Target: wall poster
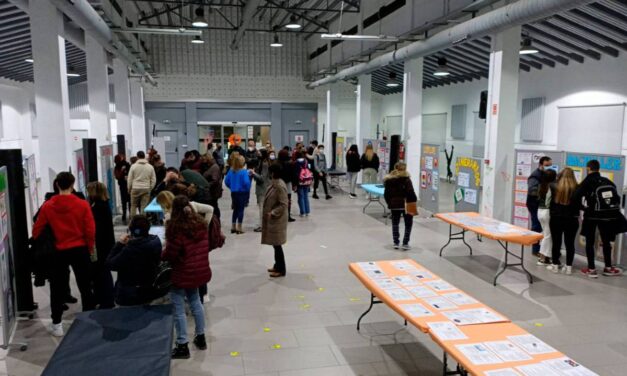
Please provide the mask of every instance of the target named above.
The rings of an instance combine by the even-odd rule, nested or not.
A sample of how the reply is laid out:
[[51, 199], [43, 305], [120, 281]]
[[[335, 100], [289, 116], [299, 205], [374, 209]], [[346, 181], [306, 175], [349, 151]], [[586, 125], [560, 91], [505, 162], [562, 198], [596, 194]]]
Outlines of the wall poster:
[[425, 209], [433, 213], [437, 213], [439, 209], [439, 154], [439, 145], [431, 144], [422, 144], [422, 149], [420, 165], [420, 196], [421, 206]]
[[336, 141], [336, 149], [335, 162], [336, 170], [343, 170], [345, 165], [345, 160], [344, 141], [345, 143], [344, 137], [337, 136]]
[[82, 148], [74, 151], [74, 169], [73, 173], [76, 179], [75, 189], [80, 192], [86, 194], [86, 179], [85, 162], [83, 150]]
[[2, 348], [7, 349], [16, 324], [16, 311], [14, 281], [14, 263], [10, 240], [10, 227], [8, 199], [8, 177], [6, 167], [1, 167], [0, 170], [0, 294], [0, 313], [2, 320]]
[[381, 182], [389, 170], [389, 163], [390, 155], [388, 144], [386, 140], [368, 139], [364, 139], [362, 147], [363, 153], [367, 145], [373, 145], [374, 152], [378, 155], [380, 161], [378, 175], [378, 181]]
[[456, 161], [454, 174], [456, 183], [456, 187], [454, 195], [455, 209], [456, 212], [479, 212], [480, 205], [482, 168], [482, 160], [478, 158], [466, 157], [459, 156]]
[[114, 149], [113, 145], [105, 145], [100, 147], [101, 163], [101, 181], [107, 188], [110, 200], [109, 199], [109, 203], [112, 214], [114, 214], [117, 212], [116, 207], [116, 183], [113, 172], [114, 168]]

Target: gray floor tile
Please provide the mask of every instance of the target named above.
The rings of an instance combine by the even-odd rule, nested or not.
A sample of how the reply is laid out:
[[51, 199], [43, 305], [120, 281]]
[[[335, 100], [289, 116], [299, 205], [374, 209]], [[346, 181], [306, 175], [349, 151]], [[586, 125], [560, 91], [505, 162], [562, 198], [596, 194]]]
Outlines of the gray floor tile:
[[243, 354], [244, 365], [247, 373], [275, 371], [282, 371], [315, 368], [340, 365], [339, 364], [329, 346], [318, 346], [314, 347], [305, 347], [293, 349], [286, 349], [251, 352]]

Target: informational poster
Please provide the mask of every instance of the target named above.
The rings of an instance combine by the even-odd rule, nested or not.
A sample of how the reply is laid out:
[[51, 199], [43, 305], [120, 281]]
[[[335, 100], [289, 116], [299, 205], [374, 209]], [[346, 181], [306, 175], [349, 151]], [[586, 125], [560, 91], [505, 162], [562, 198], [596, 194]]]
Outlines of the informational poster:
[[75, 176], [76, 180], [75, 189], [80, 192], [86, 193], [86, 179], [85, 162], [83, 150], [82, 148], [74, 151], [74, 166], [75, 170], [72, 172]]
[[[589, 154], [566, 152], [564, 165], [573, 169], [576, 178], [581, 182], [587, 175], [586, 164], [591, 160], [598, 160], [600, 164], [600, 171], [601, 175], [606, 177], [615, 184], [619, 195], [623, 192], [623, 185], [625, 173], [625, 157], [618, 155], [611, 155]], [[621, 264], [625, 262], [622, 259], [622, 248], [625, 241], [624, 234], [618, 236], [613, 244], [612, 251], [612, 258], [614, 263]], [[585, 238], [578, 235], [576, 238], [575, 247], [578, 254], [585, 255]], [[599, 234], [597, 229], [597, 235], [595, 241], [596, 259], [603, 260], [602, 246]]]
[[101, 182], [107, 187], [108, 193], [110, 198], [109, 203], [112, 213], [116, 213], [116, 182], [114, 176], [114, 150], [113, 145], [106, 145], [100, 147], [101, 163]]
[[454, 173], [456, 177], [456, 189], [454, 192], [455, 212], [479, 212], [480, 204], [479, 199], [481, 195], [482, 159], [460, 156], [456, 161]]
[[438, 168], [439, 164], [439, 145], [431, 144], [422, 144], [422, 151], [420, 167], [420, 196], [421, 204], [424, 209], [433, 213], [437, 213], [439, 209], [439, 172]]
[[2, 348], [8, 346], [16, 321], [16, 311], [14, 281], [14, 268], [13, 255], [9, 238], [11, 233], [10, 228], [9, 208], [7, 200], [9, 196], [8, 191], [8, 177], [6, 167], [1, 167], [0, 170], [0, 289], [1, 293], [0, 300], [0, 314], [2, 318]]
[[37, 187], [36, 165], [35, 160], [35, 155], [33, 154], [25, 158], [24, 168], [25, 172], [25, 184], [28, 188], [29, 195], [30, 217], [32, 218], [38, 209], [39, 207], [39, 195]]
[[564, 157], [564, 153], [560, 151], [526, 150], [516, 150], [515, 155], [513, 177], [514, 175], [513, 190], [513, 196], [512, 223], [520, 227], [526, 228], [530, 228], [531, 224], [528, 210], [526, 205], [527, 199], [528, 184], [527, 179], [538, 166], [540, 158], [544, 156], [549, 156], [559, 173], [559, 166], [563, 166]]
[[345, 165], [345, 152], [344, 150], [345, 146], [345, 142], [344, 137], [337, 136], [336, 141], [336, 151], [335, 160], [336, 170], [343, 170]]

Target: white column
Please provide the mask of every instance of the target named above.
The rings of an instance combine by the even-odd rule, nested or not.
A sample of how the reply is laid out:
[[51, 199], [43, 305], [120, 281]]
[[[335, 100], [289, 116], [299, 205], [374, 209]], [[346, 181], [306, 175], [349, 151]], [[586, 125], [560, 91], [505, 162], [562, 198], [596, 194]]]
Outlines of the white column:
[[[147, 150], [146, 135], [146, 131], [143, 89], [140, 82], [136, 80], [130, 81], [131, 117], [131, 127], [132, 151]], [[166, 151], [158, 151], [164, 154]]]
[[[114, 91], [116, 112], [117, 134], [122, 134], [125, 136], [126, 148], [128, 149], [133, 147], [132, 140], [131, 110], [130, 95], [130, 87], [127, 67], [120, 59], [114, 59]], [[132, 154], [136, 153], [139, 150], [131, 150]]]
[[62, 15], [52, 3], [47, 1], [32, 1], [30, 5], [30, 17], [31, 25], [36, 25], [36, 29], [31, 32], [31, 40], [34, 64], [34, 84], [35, 100], [37, 111], [36, 125], [39, 139], [42, 188], [47, 190], [51, 188], [50, 183], [55, 177], [51, 176], [50, 169], [55, 173], [67, 171], [72, 159], [69, 107], [66, 60], [64, 39], [60, 35], [63, 31], [63, 20]]
[[107, 54], [103, 47], [92, 37], [85, 32], [86, 59], [87, 65], [87, 81], [90, 116], [90, 125], [89, 134], [91, 138], [96, 138], [98, 147], [111, 142], [111, 132], [109, 110], [109, 89], [107, 59]]
[[422, 136], [422, 110], [423, 58], [418, 58], [404, 62], [404, 69], [403, 105], [402, 122], [402, 134], [401, 138], [405, 144], [405, 159], [409, 173], [415, 186], [416, 193], [419, 194], [419, 190], [417, 186], [420, 176], [420, 167]]
[[338, 84], [330, 84], [326, 94], [326, 117], [325, 140], [325, 152], [329, 166], [331, 166], [335, 157], [332, 153], [332, 141], [331, 134], [338, 129], [338, 92]]
[[371, 84], [371, 75], [363, 75], [358, 78], [356, 105], [356, 130], [355, 139], [360, 151], [363, 147], [363, 139], [371, 135], [371, 111], [372, 107], [371, 102], [372, 95]]
[[517, 110], [519, 71], [519, 48], [521, 31], [520, 27], [514, 27], [496, 35], [492, 35], [492, 42], [488, 88], [488, 103], [486, 129], [485, 154], [486, 164], [484, 170], [484, 175], [481, 214], [500, 220], [510, 221], [512, 206], [512, 169], [514, 154], [514, 142], [515, 126], [518, 114]]

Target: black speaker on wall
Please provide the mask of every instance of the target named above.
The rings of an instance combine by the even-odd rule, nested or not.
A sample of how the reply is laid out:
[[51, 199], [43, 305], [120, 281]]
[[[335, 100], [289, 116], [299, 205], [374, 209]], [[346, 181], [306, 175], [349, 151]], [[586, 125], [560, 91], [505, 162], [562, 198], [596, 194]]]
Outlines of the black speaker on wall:
[[394, 168], [395, 164], [399, 161], [399, 152], [401, 140], [401, 136], [399, 135], [392, 135], [390, 138], [390, 160], [389, 169], [388, 173], [395, 169]]
[[488, 102], [488, 91], [486, 90], [481, 92], [480, 97], [479, 118], [482, 119], [486, 119]]
[[337, 144], [337, 132], [332, 132], [331, 137], [331, 148], [332, 152], [331, 157], [332, 162], [331, 163], [331, 170], [335, 170], [337, 166], [336, 165], [336, 158], [337, 148], [336, 150]]

